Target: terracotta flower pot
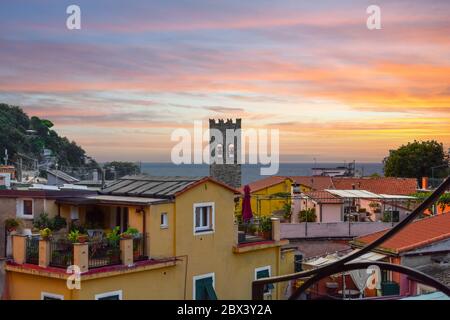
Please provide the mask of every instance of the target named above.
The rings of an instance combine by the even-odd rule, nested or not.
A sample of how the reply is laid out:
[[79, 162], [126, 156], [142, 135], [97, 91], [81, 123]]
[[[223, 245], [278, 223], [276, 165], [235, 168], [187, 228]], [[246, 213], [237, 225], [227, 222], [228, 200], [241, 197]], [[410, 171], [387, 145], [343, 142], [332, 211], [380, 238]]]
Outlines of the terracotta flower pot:
[[131, 239], [134, 237], [130, 234], [122, 234], [121, 237], [121, 239]]
[[88, 240], [88, 236], [86, 235], [80, 235], [79, 237], [78, 235], [77, 241], [80, 243], [86, 243]]

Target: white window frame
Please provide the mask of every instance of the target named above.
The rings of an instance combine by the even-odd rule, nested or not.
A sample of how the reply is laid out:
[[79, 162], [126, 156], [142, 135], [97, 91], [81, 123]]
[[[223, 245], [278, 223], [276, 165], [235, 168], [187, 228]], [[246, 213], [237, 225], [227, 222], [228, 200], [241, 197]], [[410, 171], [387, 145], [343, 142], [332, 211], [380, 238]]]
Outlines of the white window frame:
[[97, 294], [95, 296], [95, 300], [99, 300], [99, 299], [108, 297], [113, 296], [119, 296], [119, 300], [122, 300], [122, 290], [119, 290], [115, 291], [108, 292]]
[[[23, 219], [30, 219], [30, 220], [34, 219], [35, 207], [34, 199], [32, 198], [17, 198], [16, 203], [16, 217]], [[25, 215], [24, 212], [24, 201], [31, 201], [32, 203], [32, 214], [30, 215]]]
[[70, 216], [71, 220], [79, 220], [79, 207], [77, 206], [71, 206], [70, 209]]
[[44, 300], [45, 297], [47, 297], [60, 300], [64, 300], [64, 295], [55, 294], [47, 292], [41, 292], [41, 300]]
[[[254, 280], [258, 280], [257, 275], [258, 272], [261, 271], [268, 270], [269, 274], [269, 277], [273, 276], [272, 275], [271, 270], [271, 266], [269, 265], [267, 266], [266, 266], [255, 268], [254, 275]], [[270, 290], [268, 292], [264, 292], [264, 296], [268, 296], [272, 294], [272, 289], [268, 289]], [[261, 277], [260, 279], [262, 279]]]
[[211, 273], [203, 274], [201, 275], [193, 276], [193, 293], [192, 300], [196, 300], [196, 281], [201, 279], [208, 278], [212, 278], [212, 285], [215, 291], [215, 273], [213, 272]]
[[[200, 235], [214, 233], [215, 229], [215, 203], [213, 202], [207, 202], [203, 203], [194, 203], [193, 208], [193, 231], [194, 235]], [[196, 209], [200, 207], [211, 207], [211, 214], [207, 216], [212, 221], [208, 221], [208, 226], [204, 227], [196, 227]]]
[[163, 229], [167, 229], [169, 225], [168, 222], [168, 213], [166, 212], [162, 212], [160, 215], [160, 220], [162, 216], [163, 218], [164, 216], [163, 221], [163, 222], [164, 223], [160, 224], [160, 228]]

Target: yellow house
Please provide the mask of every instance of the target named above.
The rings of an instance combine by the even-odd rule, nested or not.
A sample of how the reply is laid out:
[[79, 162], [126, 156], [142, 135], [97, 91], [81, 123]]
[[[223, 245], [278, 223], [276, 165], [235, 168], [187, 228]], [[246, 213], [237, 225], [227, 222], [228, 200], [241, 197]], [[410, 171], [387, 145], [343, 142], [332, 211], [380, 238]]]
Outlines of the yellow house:
[[[274, 214], [282, 214], [284, 211], [284, 207], [286, 204], [290, 204], [290, 198], [292, 181], [289, 177], [275, 176], [270, 176], [270, 177], [259, 180], [249, 184], [251, 196], [251, 205], [254, 216], [270, 216]], [[236, 207], [236, 213], [241, 215], [242, 201], [242, 197]], [[240, 189], [241, 192], [243, 196], [243, 188]]]
[[[325, 176], [272, 176], [253, 182], [249, 184], [251, 196], [251, 204], [254, 215], [259, 216], [270, 216], [274, 215], [278, 216], [282, 216], [286, 210], [285, 205], [291, 205], [291, 195], [293, 191], [292, 186], [298, 188], [297, 192], [307, 192], [334, 188], [331, 177]], [[240, 197], [240, 201], [236, 203], [235, 211], [237, 215], [241, 215], [242, 201]], [[244, 187], [240, 189], [242, 196]]]
[[[129, 176], [118, 180], [108, 186], [100, 194], [60, 198], [56, 202], [60, 207], [60, 215], [87, 226], [87, 232], [94, 237], [101, 237], [105, 230], [118, 226], [123, 232], [132, 227], [140, 231], [140, 237], [123, 237], [120, 241], [120, 259], [115, 255], [111, 242], [103, 240], [71, 244], [66, 251], [57, 250], [65, 240], [40, 240], [37, 249], [38, 257], [33, 259], [33, 239], [18, 235], [13, 238], [13, 259], [6, 263], [6, 284], [5, 297], [11, 299], [222, 299], [251, 299], [251, 282], [258, 278], [294, 272], [293, 251], [281, 248], [289, 241], [280, 239], [278, 219], [272, 219], [272, 234], [269, 240], [243, 241], [239, 238], [234, 216], [234, 198], [237, 191], [210, 178]], [[265, 299], [285, 299], [286, 283], [265, 288]], [[74, 273], [66, 273], [66, 266], [72, 263], [78, 268]], [[63, 263], [62, 256], [70, 258]]]

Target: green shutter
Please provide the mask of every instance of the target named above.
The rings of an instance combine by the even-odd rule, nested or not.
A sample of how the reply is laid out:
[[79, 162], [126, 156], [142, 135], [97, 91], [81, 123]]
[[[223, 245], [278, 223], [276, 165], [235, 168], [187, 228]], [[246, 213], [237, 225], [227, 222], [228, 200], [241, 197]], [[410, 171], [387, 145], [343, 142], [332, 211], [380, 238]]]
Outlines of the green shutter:
[[206, 298], [206, 292], [203, 279], [197, 279], [195, 284], [196, 286], [196, 294], [195, 299], [198, 300], [205, 300]]
[[[264, 270], [257, 271], [256, 275], [256, 279], [266, 278], [270, 277], [268, 268]], [[270, 290], [274, 289], [274, 285], [271, 283], [269, 284], [264, 286], [264, 290], [266, 293], [269, 289]]]
[[207, 295], [207, 300], [217, 300], [217, 296], [213, 287], [212, 278], [207, 278], [205, 282], [205, 287]]
[[213, 281], [212, 277], [207, 277], [209, 278], [197, 279], [195, 284], [196, 288], [195, 292], [196, 294], [195, 299], [198, 300], [217, 300], [217, 296], [213, 287]]

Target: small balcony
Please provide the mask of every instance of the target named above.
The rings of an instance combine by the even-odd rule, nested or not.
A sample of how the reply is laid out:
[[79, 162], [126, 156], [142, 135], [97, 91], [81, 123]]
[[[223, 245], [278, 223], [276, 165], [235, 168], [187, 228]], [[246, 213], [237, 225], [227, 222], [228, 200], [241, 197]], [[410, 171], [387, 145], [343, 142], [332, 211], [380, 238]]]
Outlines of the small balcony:
[[268, 217], [261, 219], [255, 219], [249, 222], [243, 223], [235, 223], [236, 236], [235, 240], [235, 244], [233, 248], [233, 253], [242, 253], [272, 247], [285, 245], [289, 243], [289, 241], [280, 239], [280, 219]]
[[17, 235], [13, 235], [13, 263], [20, 264], [34, 265], [45, 268], [54, 268], [66, 270], [69, 266], [74, 265], [78, 266], [83, 273], [89, 270], [112, 266], [125, 265], [129, 266], [141, 261], [150, 260], [147, 254], [148, 242], [148, 234], [137, 233], [133, 235], [117, 235], [117, 237], [92, 237], [78, 238], [77, 241], [70, 241], [71, 237], [66, 234], [61, 234], [56, 238], [43, 238], [35, 235], [31, 236]]
[[267, 229], [263, 229], [263, 225], [259, 219], [254, 219], [256, 220], [246, 223], [238, 223], [238, 244], [257, 242], [272, 240], [272, 229], [270, 224]]

